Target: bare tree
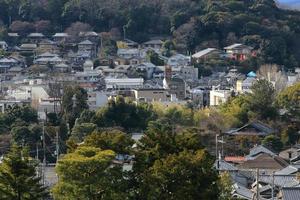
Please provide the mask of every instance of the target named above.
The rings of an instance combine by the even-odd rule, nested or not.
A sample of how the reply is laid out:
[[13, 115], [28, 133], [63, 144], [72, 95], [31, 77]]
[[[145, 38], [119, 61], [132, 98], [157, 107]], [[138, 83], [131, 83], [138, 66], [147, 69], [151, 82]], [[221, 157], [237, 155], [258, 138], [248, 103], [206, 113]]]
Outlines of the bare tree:
[[259, 79], [265, 79], [272, 83], [277, 93], [283, 90], [287, 85], [287, 77], [285, 73], [279, 69], [279, 66], [275, 64], [265, 64], [267, 65], [262, 65], [257, 72], [257, 75]]

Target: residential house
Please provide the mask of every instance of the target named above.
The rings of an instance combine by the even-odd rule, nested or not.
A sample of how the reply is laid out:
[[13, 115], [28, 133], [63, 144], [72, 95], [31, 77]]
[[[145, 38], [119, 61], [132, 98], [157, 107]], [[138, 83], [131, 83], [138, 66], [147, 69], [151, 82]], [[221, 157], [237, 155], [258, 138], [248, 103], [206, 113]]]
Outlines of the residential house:
[[275, 153], [266, 147], [262, 145], [256, 145], [252, 148], [251, 148], [249, 153], [245, 158], [245, 160], [252, 160], [263, 154], [267, 154], [273, 157], [274, 156], [276, 156], [276, 153]]
[[169, 58], [168, 57], [167, 64], [172, 67], [179, 66], [186, 66], [190, 64], [191, 60], [192, 59], [188, 56], [186, 56], [182, 54], [178, 54], [174, 55]]
[[192, 59], [194, 63], [199, 63], [206, 60], [213, 59], [217, 59], [221, 58], [224, 53], [222, 51], [215, 48], [208, 48], [203, 50], [202, 50], [192, 55]]
[[111, 68], [108, 66], [100, 66], [95, 69], [96, 70], [100, 71], [101, 74], [105, 77], [127, 77], [129, 71], [131, 67], [130, 65], [117, 65], [119, 66], [115, 66], [115, 68]]
[[232, 90], [226, 89], [217, 89], [217, 88], [213, 86], [211, 91], [210, 92], [209, 97], [210, 95], [210, 99], [209, 104], [211, 106], [217, 106], [222, 104], [226, 102], [227, 102], [227, 101], [232, 95]]
[[161, 40], [151, 40], [146, 42], [145, 42], [141, 45], [145, 48], [149, 48], [158, 49], [158, 50], [162, 48], [163, 44], [163, 41]]
[[59, 53], [59, 49], [57, 43], [53, 41], [47, 39], [45, 40], [40, 41], [38, 45], [37, 52], [39, 54], [47, 52], [55, 53]]
[[97, 54], [96, 45], [92, 42], [89, 40], [85, 40], [79, 43], [78, 44], [78, 52], [90, 52], [91, 58], [95, 58]]
[[139, 75], [140, 75], [145, 79], [151, 79], [153, 76], [153, 74], [155, 70], [156, 66], [153, 64], [149, 62], [145, 62], [140, 64], [139, 64], [134, 67]]
[[117, 44], [118, 48], [138, 48], [139, 44], [138, 43], [128, 39], [125, 39], [121, 41], [117, 41]]
[[235, 44], [225, 47], [224, 48], [224, 49], [226, 53], [229, 58], [234, 60], [243, 61], [249, 58], [254, 55], [252, 51], [253, 51], [253, 48], [249, 46], [242, 44]]
[[21, 43], [20, 50], [18, 50], [22, 53], [33, 53], [31, 54], [35, 53], [35, 52], [37, 48], [38, 47], [36, 43], [23, 43], [22, 45]]
[[34, 64], [41, 65], [50, 65], [52, 66], [61, 64], [65, 63], [65, 60], [64, 60], [57, 55], [58, 54], [53, 54], [49, 52], [45, 52], [45, 53], [38, 55], [36, 59], [34, 60]]
[[27, 39], [28, 38], [30, 43], [38, 43], [47, 37], [44, 37], [46, 36], [41, 33], [29, 33], [31, 34], [27, 35]]
[[240, 94], [247, 93], [251, 93], [253, 84], [258, 80], [254, 77], [248, 77], [244, 80], [237, 80], [236, 85], [236, 92]]
[[79, 37], [83, 40], [87, 40], [91, 41], [95, 44], [97, 44], [99, 41], [99, 37], [100, 37], [96, 32], [92, 31], [89, 31], [85, 32], [81, 32], [79, 33]]
[[264, 137], [274, 133], [277, 131], [267, 125], [262, 123], [262, 122], [257, 121], [253, 121], [239, 128], [228, 130], [230, 131], [225, 132], [225, 134], [235, 136], [260, 136]]
[[8, 44], [4, 41], [0, 41], [0, 50], [2, 50], [6, 51], [8, 48]]
[[198, 68], [196, 68], [193, 66], [184, 66], [180, 68], [179, 75], [182, 79], [187, 80], [193, 81], [198, 80]]
[[108, 95], [106, 93], [98, 91], [90, 91], [89, 93], [88, 91], [88, 95], [87, 104], [89, 105], [89, 109], [92, 110], [96, 110], [100, 107], [102, 107], [106, 105], [108, 101]]
[[156, 101], [161, 102], [169, 101], [170, 99], [170, 95], [169, 95], [167, 90], [163, 89], [149, 89], [139, 88], [141, 89], [137, 89], [133, 90], [134, 94], [135, 101], [138, 102], [152, 102]]
[[0, 59], [0, 73], [6, 73], [13, 67], [24, 67], [22, 62], [17, 59], [13, 57], [5, 57]]
[[300, 187], [283, 187], [280, 191], [278, 195], [278, 200], [293, 200], [300, 199]]
[[163, 82], [163, 88], [167, 90], [168, 90], [171, 95], [175, 95], [175, 98], [179, 100], [185, 100], [186, 96], [186, 83], [183, 79], [179, 78], [176, 78], [172, 77], [172, 68], [169, 66], [165, 66], [165, 76]]
[[9, 108], [11, 107], [18, 106], [27, 106], [27, 105], [29, 106], [31, 102], [30, 100], [12, 100], [6, 99], [4, 100], [0, 100], [0, 112], [3, 113]]
[[209, 106], [210, 98], [210, 89], [203, 87], [199, 86], [201, 87], [198, 87], [191, 89], [190, 94], [191, 92], [191, 98], [192, 102], [198, 106], [200, 108]]
[[268, 154], [264, 153], [262, 153], [253, 159], [247, 160], [241, 164], [240, 163], [239, 168], [244, 169], [254, 169], [271, 170], [269, 171], [276, 170], [281, 170], [288, 166], [288, 164], [285, 160], [278, 156], [272, 156]]
[[53, 38], [55, 42], [62, 43], [68, 42], [68, 38], [70, 37], [68, 33], [55, 33], [55, 35], [53, 35]]
[[117, 90], [131, 90], [141, 88], [143, 87], [144, 79], [142, 78], [105, 78], [106, 90], [112, 91]]
[[135, 57], [133, 58], [140, 57], [140, 53], [139, 49], [118, 49], [117, 54], [120, 57], [125, 59], [129, 59]]
[[295, 145], [296, 146], [291, 147], [280, 152], [279, 156], [291, 162], [295, 162], [299, 160], [300, 160], [300, 150], [299, 146]]

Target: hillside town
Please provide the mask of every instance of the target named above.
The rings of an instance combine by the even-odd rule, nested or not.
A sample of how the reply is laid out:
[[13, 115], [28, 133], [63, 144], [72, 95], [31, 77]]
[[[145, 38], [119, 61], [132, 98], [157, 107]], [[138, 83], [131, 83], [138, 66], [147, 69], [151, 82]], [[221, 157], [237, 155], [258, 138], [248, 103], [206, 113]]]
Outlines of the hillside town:
[[[215, 60], [239, 62], [255, 57], [257, 53], [253, 47], [236, 43], [222, 49], [208, 48], [199, 51], [191, 55], [184, 55], [173, 51], [171, 56], [167, 57], [163, 55], [165, 39], [154, 39], [140, 44], [125, 38], [120, 41], [116, 41], [118, 47], [116, 55], [102, 55], [102, 40], [100, 34], [92, 32], [80, 32], [76, 39], [66, 33], [56, 33], [49, 38], [40, 33], [31, 33], [23, 38], [16, 33], [8, 33], [9, 41], [0, 41], [1, 56], [0, 60], [1, 78], [1, 113], [16, 105], [22, 106], [29, 105], [36, 109], [40, 120], [46, 120], [47, 113], [60, 113], [62, 108], [61, 101], [63, 86], [77, 84], [87, 92], [87, 101], [89, 109], [93, 111], [105, 106], [110, 99], [120, 96], [130, 99], [137, 104], [159, 102], [165, 106], [190, 104], [196, 108], [205, 108], [217, 106], [225, 103], [232, 97], [251, 92], [252, 85], [260, 79], [265, 79], [272, 83], [275, 89], [282, 90], [300, 81], [300, 68], [296, 68], [294, 72], [281, 70], [278, 66], [272, 66], [266, 69], [262, 68], [257, 71], [249, 71], [245, 74], [239, 72], [235, 65], [229, 65], [221, 70], [215, 70], [208, 76], [202, 76], [196, 64]], [[288, 196], [295, 195], [300, 196], [298, 173], [300, 169], [300, 146], [296, 145], [277, 153], [261, 145], [254, 145], [250, 150], [250, 154], [243, 156], [230, 154], [223, 150], [224, 146], [231, 137], [244, 136], [255, 136], [263, 138], [277, 131], [258, 121], [253, 121], [235, 129], [229, 130], [216, 137], [216, 157], [215, 168], [220, 172], [225, 172], [229, 174], [233, 182], [232, 198], [249, 200], [256, 199], [266, 200], [277, 199], [288, 200], [297, 198]], [[149, 54], [154, 55], [160, 62], [160, 66], [152, 62]], [[52, 171], [52, 178], [48, 177], [51, 186], [57, 179]], [[75, 95], [72, 100], [76, 101]]]
[[190, 200], [300, 200], [300, 14], [298, 2], [290, 0], [212, 0], [208, 1], [200, 0], [110, 0], [0, 0], [0, 200]]

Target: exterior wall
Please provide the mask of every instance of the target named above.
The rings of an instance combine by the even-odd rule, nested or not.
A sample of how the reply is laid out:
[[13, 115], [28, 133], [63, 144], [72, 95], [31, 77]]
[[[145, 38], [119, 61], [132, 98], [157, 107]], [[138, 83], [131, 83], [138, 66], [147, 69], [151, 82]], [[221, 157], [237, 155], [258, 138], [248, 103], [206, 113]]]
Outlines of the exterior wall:
[[231, 92], [230, 90], [214, 90], [210, 91], [210, 106], [214, 106], [221, 105], [221, 104], [226, 102], [230, 96]]
[[135, 97], [136, 101], [139, 101], [140, 99], [144, 99], [145, 102], [160, 101], [168, 101], [169, 97], [168, 99], [167, 91], [165, 90], [150, 90], [152, 89], [146, 90], [147, 89], [143, 90], [143, 89], [141, 90], [134, 90]]

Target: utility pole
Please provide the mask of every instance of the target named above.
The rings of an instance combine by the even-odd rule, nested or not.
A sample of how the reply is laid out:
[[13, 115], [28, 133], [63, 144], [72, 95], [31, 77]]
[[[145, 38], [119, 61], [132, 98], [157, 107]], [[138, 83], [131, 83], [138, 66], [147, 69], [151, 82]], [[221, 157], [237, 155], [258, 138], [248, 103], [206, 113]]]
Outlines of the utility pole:
[[42, 133], [43, 145], [43, 166], [42, 170], [43, 174], [42, 179], [43, 185], [45, 185], [45, 176], [46, 160], [46, 151], [45, 144], [46, 146], [45, 139], [45, 125], [43, 121], [43, 129]]
[[272, 200], [274, 200], [274, 171], [272, 171]]
[[58, 162], [59, 156], [59, 137], [58, 130], [56, 130], [56, 164]]
[[256, 174], [256, 199], [259, 200], [259, 169], [257, 169]]

